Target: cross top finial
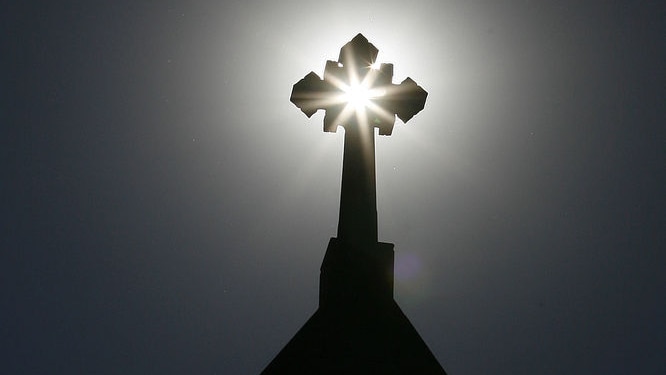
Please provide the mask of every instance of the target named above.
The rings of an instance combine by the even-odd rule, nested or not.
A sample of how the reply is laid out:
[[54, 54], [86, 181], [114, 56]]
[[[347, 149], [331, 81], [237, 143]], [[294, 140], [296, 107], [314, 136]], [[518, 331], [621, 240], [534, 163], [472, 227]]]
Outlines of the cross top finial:
[[370, 126], [379, 128], [379, 135], [391, 135], [396, 115], [405, 123], [424, 108], [427, 93], [409, 77], [398, 85], [392, 83], [393, 71], [393, 64], [380, 64], [378, 69], [372, 68], [379, 50], [360, 33], [341, 48], [338, 61], [326, 61], [323, 81], [316, 73], [311, 72], [294, 85], [290, 100], [310, 118], [317, 110], [322, 109], [326, 111], [324, 119], [324, 131], [335, 132], [338, 126]]
[[376, 61], [378, 53], [378, 49], [372, 44], [360, 33], [359, 33], [349, 42], [341, 48], [338, 60], [346, 69], [365, 70], [370, 69], [371, 65]]

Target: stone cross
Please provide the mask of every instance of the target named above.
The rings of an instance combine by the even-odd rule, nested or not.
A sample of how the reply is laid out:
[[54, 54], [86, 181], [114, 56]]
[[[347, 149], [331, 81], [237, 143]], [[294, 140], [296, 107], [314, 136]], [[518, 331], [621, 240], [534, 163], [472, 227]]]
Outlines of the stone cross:
[[324, 131], [334, 133], [339, 125], [345, 128], [341, 197], [338, 228], [338, 239], [354, 247], [374, 244], [378, 242], [377, 226], [374, 128], [378, 128], [379, 135], [391, 135], [396, 115], [405, 123], [424, 108], [427, 93], [409, 77], [397, 85], [392, 83], [393, 64], [374, 65], [379, 50], [361, 34], [359, 34], [341, 48], [338, 61], [326, 61], [323, 80], [312, 71], [294, 85], [290, 100], [310, 118], [319, 109], [325, 110]]

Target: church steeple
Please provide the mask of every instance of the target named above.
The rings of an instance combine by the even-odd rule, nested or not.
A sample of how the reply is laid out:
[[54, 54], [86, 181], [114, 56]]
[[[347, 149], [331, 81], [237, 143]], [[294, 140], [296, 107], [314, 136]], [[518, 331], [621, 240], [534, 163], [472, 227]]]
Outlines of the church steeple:
[[327, 61], [323, 81], [313, 71], [293, 86], [291, 101], [309, 117], [320, 109], [325, 110], [324, 131], [335, 132], [338, 126], [345, 127], [341, 196], [337, 238], [331, 238], [321, 268], [319, 309], [266, 368], [261, 374], [347, 374], [351, 373], [402, 374], [446, 374], [437, 360], [393, 299], [393, 244], [378, 242], [375, 164], [375, 128], [379, 129], [379, 135], [391, 135], [396, 115], [406, 122], [423, 108], [427, 93], [409, 78], [398, 85], [392, 84], [393, 65], [381, 64], [378, 69], [371, 68], [379, 51], [363, 35], [359, 34], [341, 49], [339, 61]]

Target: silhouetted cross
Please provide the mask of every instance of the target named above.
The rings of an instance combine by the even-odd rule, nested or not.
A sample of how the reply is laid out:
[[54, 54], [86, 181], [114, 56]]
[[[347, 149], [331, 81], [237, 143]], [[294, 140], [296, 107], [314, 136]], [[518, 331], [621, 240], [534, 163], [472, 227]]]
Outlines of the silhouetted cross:
[[372, 68], [379, 50], [361, 34], [359, 34], [341, 48], [338, 61], [326, 61], [323, 80], [312, 71], [294, 85], [290, 100], [310, 118], [319, 109], [325, 110], [324, 131], [335, 132], [338, 126], [345, 127], [345, 137], [338, 237], [342, 241], [354, 246], [364, 245], [377, 242], [377, 226], [374, 127], [378, 127], [380, 135], [391, 135], [396, 115], [405, 123], [424, 108], [427, 93], [409, 77], [398, 85], [392, 84], [393, 64], [381, 64], [378, 69]]

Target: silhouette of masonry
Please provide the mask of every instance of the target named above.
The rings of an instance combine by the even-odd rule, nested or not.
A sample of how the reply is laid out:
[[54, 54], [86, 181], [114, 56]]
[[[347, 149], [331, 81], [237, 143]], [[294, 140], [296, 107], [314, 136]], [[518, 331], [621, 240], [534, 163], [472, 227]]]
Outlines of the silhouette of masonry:
[[[378, 242], [377, 227], [374, 128], [379, 128], [379, 135], [391, 135], [396, 115], [405, 123], [424, 108], [427, 93], [412, 80], [408, 78], [398, 85], [392, 84], [393, 64], [381, 64], [378, 69], [371, 68], [379, 52], [363, 35], [358, 34], [341, 49], [338, 61], [326, 61], [323, 81], [313, 71], [293, 86], [291, 101], [310, 118], [319, 109], [325, 110], [324, 131], [335, 132], [339, 125], [345, 128], [341, 197], [337, 238], [331, 238], [321, 267], [319, 297], [319, 308], [265, 369], [263, 374], [445, 374], [444, 370], [393, 298], [393, 271], [394, 263], [393, 244]], [[362, 90], [369, 97], [352, 103], [351, 96], [357, 90]]]

